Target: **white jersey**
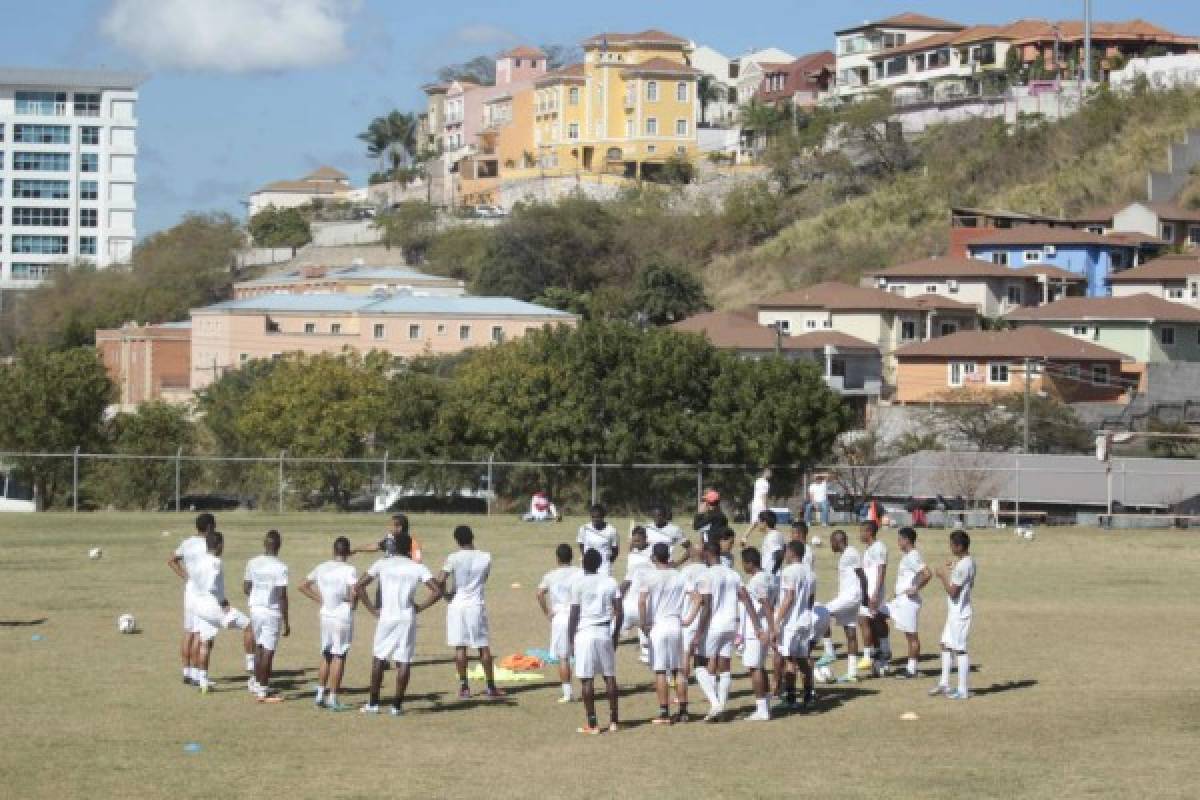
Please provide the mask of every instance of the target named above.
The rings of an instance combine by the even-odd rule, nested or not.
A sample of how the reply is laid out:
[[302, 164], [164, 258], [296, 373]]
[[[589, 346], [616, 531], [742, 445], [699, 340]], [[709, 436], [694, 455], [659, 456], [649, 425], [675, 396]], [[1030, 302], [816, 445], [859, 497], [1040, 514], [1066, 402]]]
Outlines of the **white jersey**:
[[[767, 611], [767, 605], [774, 602], [774, 582], [773, 577], [767, 570], [760, 570], [751, 577], [746, 583], [746, 591], [750, 598], [753, 609], [759, 616], [760, 624], [765, 628], [770, 622], [766, 617]], [[748, 610], [744, 609], [741, 618], [741, 634], [743, 638], [748, 640], [754, 636], [754, 626], [750, 620]]]
[[661, 569], [655, 568], [642, 579], [639, 595], [647, 598], [648, 621], [656, 624], [673, 621], [678, 625], [689, 608], [686, 580], [680, 571], [673, 569]]
[[[770, 489], [770, 484], [768, 479], [764, 477], [759, 477], [754, 484], [751, 507], [760, 510], [765, 510]], [[757, 521], [752, 518], [752, 522]]]
[[578, 631], [601, 626], [607, 631], [614, 618], [613, 606], [619, 596], [619, 587], [611, 577], [603, 574], [584, 574], [571, 584], [571, 603], [580, 607]]
[[[680, 573], [684, 581], [685, 591], [689, 596], [687, 603], [689, 611], [693, 601], [691, 596], [706, 593], [701, 588], [708, 569], [706, 565], [700, 562], [690, 562], [681, 569]], [[702, 615], [698, 614], [688, 628], [693, 631], [698, 629]]]
[[316, 584], [322, 599], [320, 613], [322, 617], [341, 624], [350, 624], [352, 620], [351, 600], [354, 587], [358, 579], [358, 573], [354, 566], [344, 561], [333, 560], [324, 562], [313, 569], [306, 579]]
[[848, 545], [840, 555], [838, 563], [838, 598], [856, 599], [861, 603], [861, 585], [858, 578], [857, 571], [863, 567], [858, 551], [852, 546]]
[[879, 588], [879, 568], [886, 566], [888, 559], [887, 547], [883, 541], [878, 539], [866, 548], [862, 557], [862, 563], [867, 582], [869, 593], [874, 594]]
[[602, 560], [600, 571], [605, 574], [611, 574], [611, 565], [612, 551], [619, 545], [619, 536], [616, 528], [607, 523], [603, 529], [597, 529], [589, 522], [580, 527], [578, 532], [577, 541], [585, 554], [588, 549], [595, 549], [600, 553]]
[[537, 589], [546, 591], [552, 613], [558, 613], [569, 611], [571, 603], [571, 585], [584, 574], [581, 568], [568, 566], [560, 566], [544, 575]]
[[289, 577], [287, 565], [275, 556], [264, 554], [251, 559], [247, 564], [244, 575], [244, 581], [249, 582], [251, 586], [248, 602], [250, 608], [280, 613], [282, 595], [288, 584]]
[[677, 546], [684, 540], [682, 529], [678, 526], [669, 522], [660, 528], [651, 522], [645, 525], [648, 550], [658, 543], [666, 544], [670, 548]]
[[427, 567], [403, 556], [378, 559], [368, 570], [368, 574], [378, 579], [380, 586], [380, 622], [394, 621], [410, 618], [413, 613], [413, 600], [417, 590], [421, 585], [431, 581], [433, 576]]
[[185, 584], [185, 594], [195, 597], [198, 593], [192, 576], [196, 568], [197, 559], [208, 554], [206, 537], [201, 535], [194, 535], [183, 540], [174, 552], [175, 557], [181, 559], [187, 578]]
[[443, 566], [443, 571], [454, 578], [454, 596], [449, 605], [455, 606], [480, 605], [484, 603], [485, 586], [490, 573], [491, 557], [489, 553], [472, 549], [462, 549], [448, 555]]
[[761, 565], [763, 570], [770, 572], [775, 565], [775, 554], [779, 554], [780, 563], [782, 566], [783, 551], [785, 547], [785, 541], [783, 535], [778, 531], [773, 529], [766, 532], [763, 539], [761, 553]]
[[794, 592], [793, 602], [786, 619], [782, 621], [784, 629], [793, 629], [811, 626], [812, 616], [809, 608], [815, 589], [815, 575], [801, 563], [793, 563], [783, 569], [780, 580], [780, 593]]
[[704, 577], [700, 590], [702, 594], [709, 594], [711, 597], [709, 631], [737, 631], [738, 617], [739, 590], [744, 586], [740, 575], [732, 569], [722, 564], [718, 564], [710, 567]]
[[656, 571], [650, 559], [650, 552], [648, 548], [640, 551], [630, 551], [627, 557], [625, 580], [629, 582], [629, 586], [623, 596], [624, 613], [628, 617], [638, 615], [638, 608], [640, 589], [648, 573]]
[[193, 559], [192, 579], [195, 593], [194, 598], [197, 610], [202, 610], [211, 616], [219, 612], [213, 609], [219, 609], [226, 600], [222, 559], [208, 552]]
[[897, 597], [905, 597], [917, 603], [921, 602], [920, 596], [908, 598], [907, 592], [916, 587], [917, 577], [926, 566], [919, 552], [914, 548], [904, 555], [899, 562], [895, 586], [895, 593]]
[[950, 578], [951, 583], [960, 587], [957, 599], [947, 597], [947, 606], [948, 618], [964, 620], [971, 618], [973, 613], [971, 601], [971, 596], [976, 573], [976, 567], [973, 558], [968, 555], [959, 559], [953, 568]]

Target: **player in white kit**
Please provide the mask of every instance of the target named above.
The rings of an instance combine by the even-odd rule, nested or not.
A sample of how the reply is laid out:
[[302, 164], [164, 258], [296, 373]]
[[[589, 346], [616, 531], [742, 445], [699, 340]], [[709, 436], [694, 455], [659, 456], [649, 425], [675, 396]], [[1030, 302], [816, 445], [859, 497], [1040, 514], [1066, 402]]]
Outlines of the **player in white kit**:
[[643, 663], [649, 663], [649, 643], [640, 621], [640, 587], [646, 575], [654, 570], [651, 560], [651, 551], [647, 543], [647, 533], [644, 527], [638, 526], [633, 529], [630, 550], [628, 554], [625, 578], [620, 585], [623, 608], [622, 634], [632, 629], [636, 629], [639, 642], [639, 660]]
[[722, 552], [718, 542], [709, 541], [703, 546], [704, 559], [709, 568], [700, 585], [699, 591], [709, 596], [708, 624], [705, 633], [704, 651], [708, 659], [707, 666], [696, 670], [697, 681], [709, 702], [710, 709], [704, 721], [714, 722], [719, 720], [727, 704], [732, 680], [732, 656], [739, 626], [739, 608], [745, 607], [756, 637], [762, 639], [765, 635], [760, 618], [746, 591], [739, 574], [721, 562]]
[[775, 626], [778, 631], [779, 649], [788, 662], [785, 690], [785, 703], [787, 708], [797, 708], [796, 678], [797, 672], [803, 676], [804, 706], [811, 706], [814, 701], [812, 671], [812, 663], [809, 656], [815, 621], [813, 611], [816, 581], [814, 573], [804, 564], [805, 548], [803, 542], [790, 541], [786, 553], [786, 564], [780, 577], [780, 599], [776, 615]]
[[922, 603], [920, 592], [933, 576], [915, 546], [917, 534], [912, 527], [903, 527], [898, 532], [898, 548], [903, 554], [898, 566], [895, 588], [895, 597], [880, 610], [893, 621], [895, 628], [906, 636], [907, 644], [907, 660], [905, 669], [896, 673], [897, 678], [916, 678], [920, 649], [920, 643], [918, 631], [919, 615]]
[[862, 559], [863, 572], [866, 578], [866, 591], [860, 612], [859, 627], [863, 634], [864, 653], [857, 667], [868, 674], [885, 675], [891, 659], [891, 653], [886, 615], [880, 613], [884, 600], [885, 583], [888, 557], [886, 544], [878, 538], [878, 524], [869, 519], [860, 526], [860, 538], [864, 548]]
[[[460, 549], [448, 556], [436, 581], [449, 599], [446, 616], [448, 646], [455, 647], [455, 662], [460, 683], [459, 698], [467, 700], [471, 695], [467, 678], [468, 648], [477, 649], [486, 680], [485, 696], [489, 698], [503, 697], [504, 693], [495, 686], [493, 659], [490, 647], [488, 617], [485, 602], [485, 587], [490, 573], [491, 555], [475, 548], [473, 532], [469, 526], [461, 525], [455, 528], [453, 536]], [[447, 580], [453, 576], [454, 593], [446, 593]]]
[[752, 499], [750, 506], [750, 520], [758, 520], [761, 513], [768, 508], [768, 499], [770, 492], [770, 479], [772, 475], [771, 468], [764, 468], [754, 483]]
[[184, 583], [184, 597], [183, 630], [181, 649], [183, 684], [192, 685], [196, 683], [192, 665], [193, 651], [195, 647], [195, 635], [192, 631], [193, 626], [192, 617], [196, 590], [190, 575], [194, 569], [195, 559], [207, 553], [206, 534], [215, 528], [215, 517], [209, 513], [202, 513], [195, 518], [196, 533], [182, 541], [166, 564]]
[[[857, 637], [857, 620], [866, 592], [866, 580], [858, 550], [848, 544], [846, 532], [836, 529], [830, 536], [830, 548], [838, 558], [838, 592], [835, 598], [824, 604], [831, 620], [830, 625], [837, 624], [843, 628], [847, 642], [847, 672], [838, 682], [856, 683], [859, 652]], [[820, 667], [831, 664], [836, 660], [831, 629], [823, 639], [825, 654], [817, 663]]]
[[[655, 675], [656, 693], [659, 705], [659, 713], [652, 724], [668, 725], [674, 722], [686, 722], [688, 717], [686, 680], [680, 680], [680, 675], [685, 672], [685, 658], [683, 650], [682, 621], [688, 609], [688, 594], [683, 576], [670, 566], [670, 545], [660, 541], [651, 548], [652, 571], [640, 582], [638, 598], [642, 630], [650, 643], [650, 664]], [[668, 676], [674, 679], [677, 689], [678, 715], [671, 719]]]
[[601, 572], [603, 558], [597, 549], [586, 549], [582, 559], [584, 574], [571, 584], [571, 609], [568, 635], [571, 642], [576, 671], [581, 682], [583, 699], [587, 721], [584, 727], [577, 729], [579, 733], [595, 735], [600, 733], [595, 707], [594, 678], [599, 673], [604, 679], [610, 714], [609, 733], [618, 731], [618, 688], [615, 676], [615, 649], [623, 611], [617, 584], [610, 576]]
[[[427, 567], [412, 560], [412, 540], [406, 532], [394, 536], [396, 551], [395, 557], [378, 559], [356, 583], [355, 592], [368, 611], [377, 618], [373, 647], [373, 657], [369, 701], [360, 710], [367, 714], [378, 714], [381, 685], [386, 664], [390, 662], [396, 667], [396, 691], [391, 710], [393, 716], [403, 715], [403, 702], [409, 681], [416, 640], [417, 615], [438, 602], [443, 591]], [[378, 607], [372, 605], [367, 594], [367, 588], [375, 578], [380, 582], [380, 603]], [[430, 594], [424, 602], [415, 602], [416, 592], [423, 584]]]
[[277, 530], [269, 530], [264, 539], [264, 554], [251, 559], [246, 566], [242, 588], [247, 596], [251, 630], [255, 643], [255, 674], [248, 685], [260, 702], [279, 702], [280, 700], [269, 688], [274, 656], [280, 636], [290, 636], [289, 610], [287, 587], [289, 578], [287, 566], [277, 557], [281, 546], [281, 536]]
[[692, 553], [696, 548], [685, 542], [684, 549], [685, 558], [689, 559], [680, 570], [688, 597], [688, 606], [701, 608], [701, 612], [690, 616], [684, 620], [682, 641], [685, 661], [684, 674], [685, 683], [696, 668], [706, 666], [707, 662], [703, 647], [704, 641], [700, 633], [707, 623], [708, 604], [709, 596], [700, 591], [708, 568], [702, 557]]
[[777, 566], [782, 567], [785, 540], [783, 534], [776, 529], [778, 521], [777, 515], [773, 511], [763, 510], [755, 517], [752, 526], [741, 536], [740, 543], [743, 548], [750, 546], [752, 534], [762, 533], [763, 537], [762, 545], [759, 549], [761, 564], [761, 568], [769, 572], [777, 572]]
[[321, 662], [314, 705], [339, 712], [350, 710], [350, 706], [340, 703], [338, 697], [344, 672], [345, 663], [353, 638], [353, 614], [359, 601], [355, 591], [358, 575], [356, 568], [347, 562], [352, 550], [349, 540], [345, 536], [336, 538], [333, 544], [333, 558], [316, 566], [298, 588], [299, 592], [319, 604]]
[[[755, 547], [747, 547], [741, 551], [742, 568], [749, 576], [745, 589], [750, 602], [743, 607], [739, 637], [743, 642], [742, 662], [749, 672], [755, 699], [756, 711], [746, 719], [757, 721], [770, 720], [769, 705], [770, 688], [767, 674], [768, 660], [775, 649], [772, 644], [775, 637], [774, 618], [774, 600], [775, 588], [772, 574], [762, 568], [762, 556]], [[752, 612], [765, 622], [766, 636], [761, 640], [756, 634], [750, 619]]]
[[602, 558], [600, 574], [611, 576], [612, 563], [616, 560], [619, 550], [619, 537], [617, 529], [605, 521], [606, 509], [602, 504], [593, 504], [590, 508], [590, 521], [579, 528], [577, 542], [581, 555], [586, 554], [587, 550], [595, 548]]
[[193, 561], [194, 571], [190, 576], [196, 591], [193, 604], [192, 627], [195, 639], [192, 663], [195, 682], [205, 694], [215, 686], [207, 677], [211, 650], [211, 643], [221, 628], [244, 630], [249, 626], [249, 618], [229, 605], [225, 592], [224, 573], [222, 559], [224, 536], [219, 532], [210, 530], [206, 536], [206, 553]]
[[685, 538], [681, 528], [672, 522], [670, 511], [663, 505], [657, 505], [652, 508], [652, 520], [645, 524], [647, 546], [651, 548], [658, 543], [665, 543], [672, 554], [675, 547], [683, 544]]
[[[968, 651], [968, 640], [973, 616], [972, 601], [972, 592], [976, 574], [976, 565], [969, 553], [970, 537], [964, 530], [955, 530], [950, 535], [950, 547], [955, 559], [938, 568], [936, 573], [947, 593], [947, 618], [941, 639], [942, 653], [942, 669], [939, 684], [930, 691], [931, 695], [945, 694], [949, 699], [964, 700], [969, 698], [968, 681], [970, 667]], [[949, 685], [952, 662], [957, 659], [958, 689], [951, 692]]]
[[572, 548], [566, 543], [557, 546], [555, 553], [558, 566], [543, 577], [537, 589], [537, 600], [542, 611], [550, 622], [551, 628], [549, 652], [557, 659], [562, 692], [558, 702], [565, 703], [572, 701], [571, 666], [570, 654], [571, 646], [568, 634], [571, 603], [571, 584], [584, 573], [580, 568], [571, 566]]

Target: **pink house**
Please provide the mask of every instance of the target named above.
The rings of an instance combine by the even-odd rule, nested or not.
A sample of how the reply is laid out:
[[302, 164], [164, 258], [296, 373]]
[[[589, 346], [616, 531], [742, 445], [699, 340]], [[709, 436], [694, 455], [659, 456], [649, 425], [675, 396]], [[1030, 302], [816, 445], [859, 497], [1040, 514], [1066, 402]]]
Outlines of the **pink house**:
[[466, 149], [475, 144], [477, 135], [484, 129], [484, 105], [499, 96], [531, 86], [535, 80], [547, 72], [547, 55], [537, 48], [521, 46], [501, 54], [497, 59], [495, 85], [481, 86], [469, 81], [452, 81], [446, 92], [443, 150], [451, 155], [451, 163], [468, 154]]

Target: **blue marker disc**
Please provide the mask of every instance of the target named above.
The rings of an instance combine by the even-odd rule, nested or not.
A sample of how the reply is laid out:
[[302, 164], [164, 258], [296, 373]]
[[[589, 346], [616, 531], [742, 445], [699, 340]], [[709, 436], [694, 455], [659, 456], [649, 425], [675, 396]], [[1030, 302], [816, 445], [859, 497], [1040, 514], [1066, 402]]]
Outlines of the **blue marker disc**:
[[196, 742], [189, 742], [184, 745], [184, 751], [190, 753], [195, 753], [200, 752], [202, 748], [200, 744]]

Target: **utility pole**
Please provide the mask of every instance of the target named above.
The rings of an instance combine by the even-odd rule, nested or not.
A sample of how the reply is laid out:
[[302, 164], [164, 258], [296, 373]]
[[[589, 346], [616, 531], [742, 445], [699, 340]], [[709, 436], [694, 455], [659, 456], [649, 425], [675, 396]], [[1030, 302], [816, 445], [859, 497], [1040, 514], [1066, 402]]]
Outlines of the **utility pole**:
[[1092, 30], [1091, 7], [1091, 0], [1084, 0], [1084, 81], [1085, 85], [1092, 83], [1091, 36]]
[[1022, 452], [1026, 454], [1029, 452], [1030, 438], [1030, 415], [1031, 393], [1031, 383], [1030, 378], [1031, 362], [1031, 358], [1026, 358], [1024, 362], [1024, 410], [1023, 433], [1023, 445]]

